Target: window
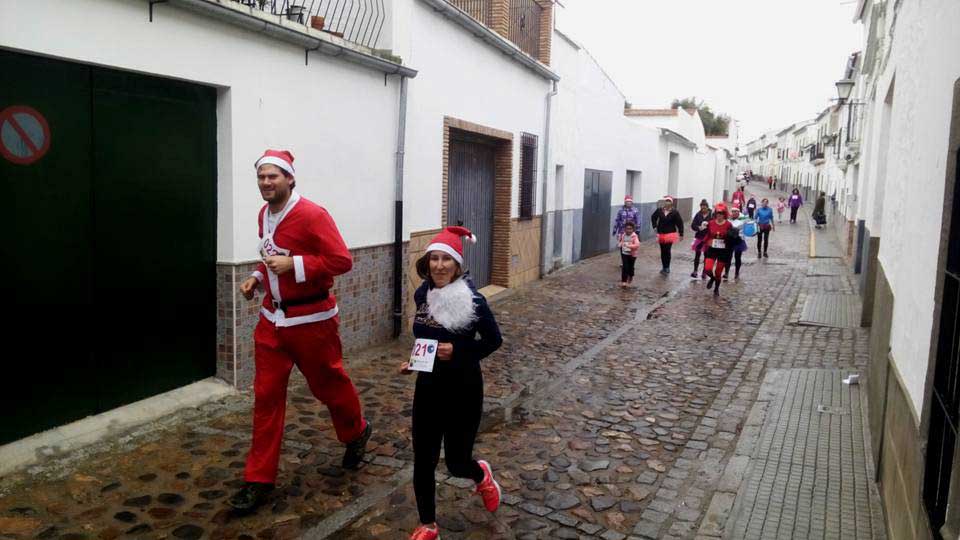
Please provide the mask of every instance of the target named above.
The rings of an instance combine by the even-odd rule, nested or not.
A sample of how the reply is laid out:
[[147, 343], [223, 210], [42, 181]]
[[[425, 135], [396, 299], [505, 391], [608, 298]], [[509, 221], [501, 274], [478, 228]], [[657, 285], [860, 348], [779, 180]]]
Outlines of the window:
[[625, 192], [625, 196], [630, 196], [636, 203], [640, 203], [641, 187], [641, 171], [627, 170], [626, 173]]
[[535, 206], [536, 168], [537, 152], [537, 136], [524, 133], [521, 138], [519, 201], [519, 217], [522, 219], [530, 219], [534, 216]]

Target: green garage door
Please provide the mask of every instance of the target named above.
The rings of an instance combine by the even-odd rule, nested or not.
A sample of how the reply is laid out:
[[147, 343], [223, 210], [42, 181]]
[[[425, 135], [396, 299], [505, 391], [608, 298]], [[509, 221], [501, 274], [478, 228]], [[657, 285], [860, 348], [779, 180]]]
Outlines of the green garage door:
[[2, 254], [12, 270], [7, 288], [6, 318], [0, 388], [7, 413], [0, 425], [0, 444], [208, 377], [215, 371], [216, 301], [215, 278], [215, 89], [202, 86], [0, 51], [0, 67], [5, 75], [0, 94], [0, 176], [13, 209], [6, 213], [8, 236]]

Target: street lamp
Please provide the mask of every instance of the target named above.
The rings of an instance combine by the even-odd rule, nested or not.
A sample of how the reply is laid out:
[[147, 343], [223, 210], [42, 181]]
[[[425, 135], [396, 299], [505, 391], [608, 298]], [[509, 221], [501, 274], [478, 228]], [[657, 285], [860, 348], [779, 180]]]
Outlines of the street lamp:
[[840, 105], [841, 104], [845, 103], [849, 98], [853, 88], [855, 84], [855, 81], [851, 79], [842, 79], [835, 83], [837, 90]]

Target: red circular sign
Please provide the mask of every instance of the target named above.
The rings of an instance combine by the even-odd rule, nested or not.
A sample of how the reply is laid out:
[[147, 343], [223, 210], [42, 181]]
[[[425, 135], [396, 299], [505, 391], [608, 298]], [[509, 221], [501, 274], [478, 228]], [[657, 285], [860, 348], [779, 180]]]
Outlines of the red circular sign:
[[14, 105], [0, 111], [0, 153], [4, 158], [13, 163], [25, 165], [34, 163], [45, 155], [50, 148], [51, 136], [49, 125], [44, 116], [30, 106]]

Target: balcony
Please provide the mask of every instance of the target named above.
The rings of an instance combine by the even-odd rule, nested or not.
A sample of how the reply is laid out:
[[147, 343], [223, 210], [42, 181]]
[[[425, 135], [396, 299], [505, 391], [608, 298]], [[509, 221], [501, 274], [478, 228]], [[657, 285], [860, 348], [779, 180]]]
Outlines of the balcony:
[[846, 138], [846, 143], [848, 146], [859, 147], [861, 136], [865, 103], [848, 103], [848, 120]]
[[[452, 4], [489, 28], [507, 38], [528, 55], [546, 64], [549, 63], [549, 51], [541, 48], [541, 29], [545, 16], [550, 16], [543, 4], [548, 3], [543, 0], [447, 0]], [[549, 32], [551, 28], [542, 28]]]
[[376, 49], [386, 19], [386, 10], [383, 0], [230, 0], [238, 4], [292, 21], [330, 34], [370, 49]]

